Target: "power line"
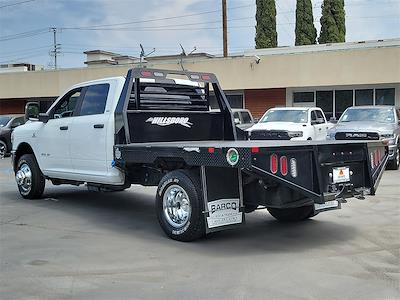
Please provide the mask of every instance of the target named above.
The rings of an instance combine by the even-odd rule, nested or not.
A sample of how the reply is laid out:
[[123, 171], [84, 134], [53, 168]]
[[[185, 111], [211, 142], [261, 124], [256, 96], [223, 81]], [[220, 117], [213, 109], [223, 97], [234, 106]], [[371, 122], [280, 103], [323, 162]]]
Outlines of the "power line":
[[48, 28], [41, 28], [43, 29], [38, 29], [24, 32], [16, 34], [9, 35], [5, 36], [0, 36], [0, 42], [5, 41], [7, 41], [17, 39], [30, 37], [46, 33], [48, 32]]
[[[152, 22], [183, 18], [201, 15], [214, 13], [221, 12], [221, 9], [217, 9], [219, 10], [214, 10], [201, 12], [197, 13], [183, 15], [159, 18], [155, 18], [151, 19], [134, 21], [128, 22], [110, 24], [94, 25], [90, 26], [72, 27], [61, 27], [61, 29], [87, 29], [91, 28], [108, 27], [119, 26], [135, 24]], [[253, 4], [249, 5], [243, 5], [229, 8], [229, 10], [231, 10], [248, 7], [253, 6], [255, 5]]]
[[30, 2], [37, 1], [35, 0], [24, 0], [26, 1], [22, 1], [14, 3], [1, 6], [0, 5], [0, 9], [3, 8], [14, 6], [19, 5]]

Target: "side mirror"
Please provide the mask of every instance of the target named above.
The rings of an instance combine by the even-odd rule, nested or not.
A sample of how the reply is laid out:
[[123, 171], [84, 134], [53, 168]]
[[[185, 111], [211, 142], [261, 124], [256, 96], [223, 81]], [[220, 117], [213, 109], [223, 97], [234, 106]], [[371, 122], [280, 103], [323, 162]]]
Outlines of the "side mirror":
[[49, 121], [50, 117], [48, 114], [44, 113], [40, 113], [38, 116], [38, 120], [41, 122], [46, 123]]
[[240, 124], [240, 119], [238, 118], [234, 118], [234, 123], [237, 124], [235, 125]]
[[317, 124], [324, 124], [325, 122], [324, 118], [317, 118]]
[[331, 117], [329, 121], [330, 123], [337, 124], [338, 122], [338, 121], [335, 117]]
[[36, 119], [38, 118], [40, 110], [38, 102], [28, 102], [25, 107], [25, 120], [27, 120], [31, 118]]

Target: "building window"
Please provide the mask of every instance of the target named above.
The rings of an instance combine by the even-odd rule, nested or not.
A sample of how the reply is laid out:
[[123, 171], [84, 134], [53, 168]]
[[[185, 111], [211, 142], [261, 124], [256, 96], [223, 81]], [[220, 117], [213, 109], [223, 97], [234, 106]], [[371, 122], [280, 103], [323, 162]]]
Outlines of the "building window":
[[373, 89], [365, 89], [361, 90], [356, 90], [355, 93], [355, 104], [356, 106], [367, 105], [373, 105]]
[[336, 90], [335, 93], [335, 116], [337, 119], [340, 118], [341, 114], [349, 107], [353, 106], [353, 90]]
[[293, 95], [293, 102], [296, 103], [302, 103], [306, 102], [309, 103], [309, 102], [313, 103], [314, 101], [314, 92], [294, 92]]
[[[233, 108], [243, 108], [243, 94], [225, 94], [226, 97], [232, 109]], [[209, 99], [211, 108], [213, 109], [217, 109], [219, 108], [217, 100], [215, 96], [215, 95], [210, 93]]]
[[385, 89], [376, 89], [375, 92], [375, 105], [394, 105], [395, 103], [395, 89], [393, 88], [389, 88]]
[[333, 91], [317, 91], [316, 94], [316, 106], [322, 109], [324, 112], [328, 120], [332, 117], [333, 117]]

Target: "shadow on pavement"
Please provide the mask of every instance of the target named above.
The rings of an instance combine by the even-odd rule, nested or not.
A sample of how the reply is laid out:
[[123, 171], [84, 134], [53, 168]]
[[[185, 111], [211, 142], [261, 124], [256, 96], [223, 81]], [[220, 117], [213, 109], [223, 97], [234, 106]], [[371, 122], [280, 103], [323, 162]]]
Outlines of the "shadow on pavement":
[[[65, 213], [73, 215], [91, 223], [90, 227], [115, 231], [120, 234], [137, 239], [141, 239], [176, 248], [199, 253], [208, 253], [214, 255], [239, 254], [243, 252], [284, 252], [288, 253], [311, 250], [317, 247], [343, 243], [354, 238], [357, 233], [357, 228], [321, 219], [317, 216], [313, 219], [304, 222], [288, 224], [279, 222], [272, 218], [266, 210], [246, 215], [246, 225], [236, 229], [210, 234], [204, 239], [189, 243], [182, 243], [169, 240], [164, 234], [158, 223], [155, 213], [154, 206], [155, 189], [145, 189], [141, 187], [135, 191], [135, 187], [127, 191], [110, 193], [102, 193], [90, 192], [82, 187], [55, 187], [51, 186], [45, 192], [44, 199], [38, 200], [24, 200], [26, 205], [61, 211]], [[6, 191], [3, 195], [9, 198], [17, 197], [17, 192]]]

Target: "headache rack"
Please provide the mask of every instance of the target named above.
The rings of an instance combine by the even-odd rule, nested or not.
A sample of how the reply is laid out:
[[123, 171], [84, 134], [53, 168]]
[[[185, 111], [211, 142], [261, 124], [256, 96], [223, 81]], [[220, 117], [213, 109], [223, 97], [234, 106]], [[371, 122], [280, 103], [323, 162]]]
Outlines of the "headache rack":
[[208, 88], [197, 86], [191, 86], [173, 83], [161, 82], [140, 82], [138, 86], [138, 91], [135, 91], [136, 88], [135, 84], [131, 92], [127, 109], [128, 112], [134, 110], [178, 110], [201, 111], [209, 111], [209, 95]]
[[[237, 140], [237, 134], [230, 106], [214, 74], [208, 73], [140, 68], [135, 68], [128, 71], [123, 89], [115, 111], [115, 144], [126, 144], [138, 142], [173, 141], [178, 139], [187, 140]], [[148, 126], [151, 120], [160, 120], [161, 117], [168, 118], [175, 118], [166, 120], [177, 120], [177, 118], [191, 118], [187, 125], [191, 127], [191, 132], [183, 131], [184, 128], [179, 128], [174, 132], [167, 129], [171, 127], [164, 126], [163, 132], [157, 130], [156, 126]], [[210, 92], [211, 88], [218, 105], [218, 111], [211, 111], [210, 100]], [[214, 133], [212, 127], [218, 127]], [[204, 124], [209, 126], [204, 128]]]

